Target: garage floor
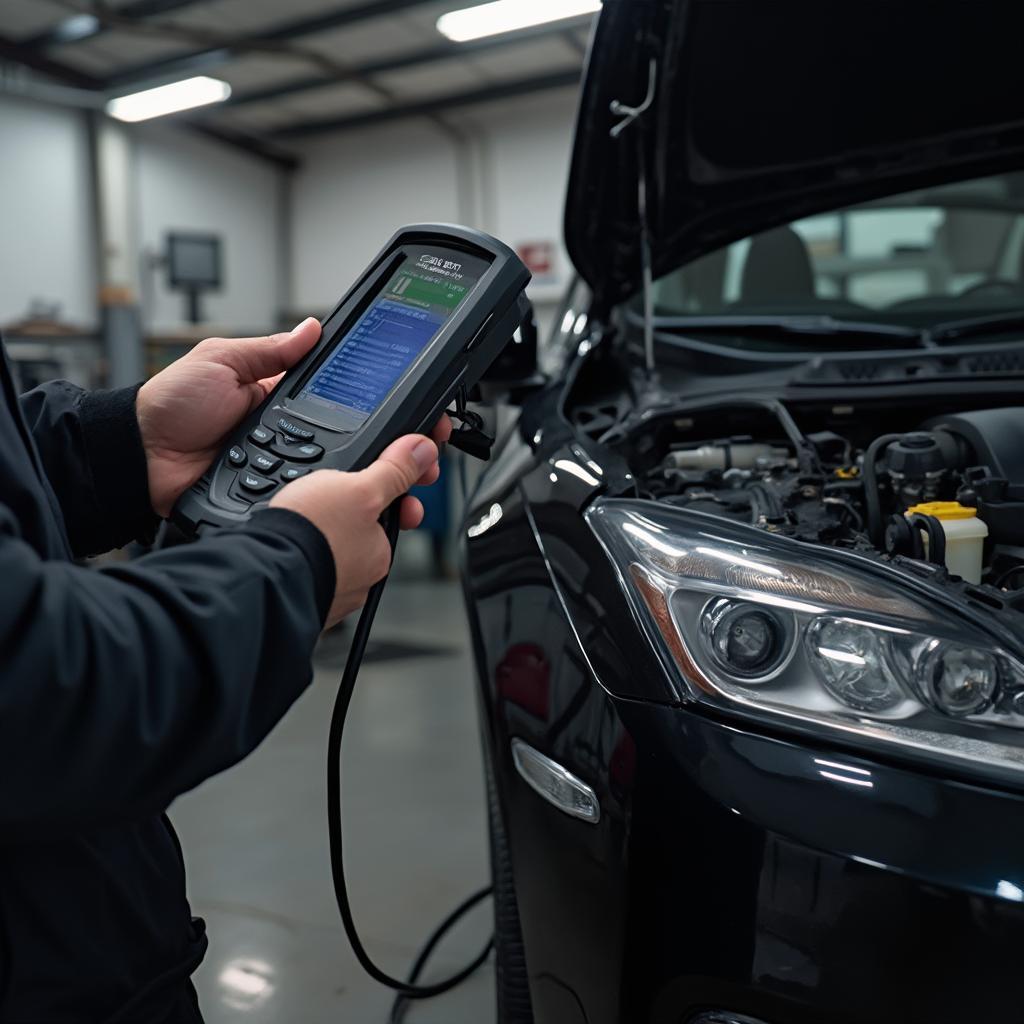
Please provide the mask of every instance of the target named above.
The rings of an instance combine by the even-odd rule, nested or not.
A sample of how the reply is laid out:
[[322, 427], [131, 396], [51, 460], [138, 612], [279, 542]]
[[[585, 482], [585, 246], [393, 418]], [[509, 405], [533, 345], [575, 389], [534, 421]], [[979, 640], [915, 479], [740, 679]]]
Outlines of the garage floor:
[[[252, 758], [180, 799], [170, 810], [186, 851], [193, 911], [207, 919], [211, 948], [196, 979], [207, 1024], [387, 1022], [390, 994], [365, 976], [352, 956], [340, 925], [331, 886], [325, 819], [325, 749], [328, 721], [348, 637], [327, 637], [318, 652], [316, 682]], [[462, 898], [488, 882], [488, 859], [476, 709], [461, 592], [457, 584], [401, 582], [390, 583], [377, 619], [370, 662], [364, 667], [347, 726], [344, 765], [346, 849], [354, 912], [370, 952], [386, 970], [403, 975], [430, 931]], [[485, 1024], [494, 1020], [492, 967], [490, 962], [456, 992], [413, 1007], [406, 1017], [407, 1024]], [[475, 912], [436, 954], [435, 978], [468, 961], [484, 945], [491, 926], [489, 903]]]

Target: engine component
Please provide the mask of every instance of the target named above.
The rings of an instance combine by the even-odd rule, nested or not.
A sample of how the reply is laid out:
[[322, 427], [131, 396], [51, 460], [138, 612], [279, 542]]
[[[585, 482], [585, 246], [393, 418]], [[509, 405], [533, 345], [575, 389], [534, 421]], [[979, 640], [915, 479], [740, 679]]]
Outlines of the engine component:
[[977, 467], [966, 471], [964, 484], [957, 495], [957, 500], [963, 504], [975, 508], [980, 519], [985, 522], [994, 541], [998, 544], [1024, 546], [1024, 483], [1012, 484], [1004, 478], [988, 475], [983, 467]]
[[[981, 582], [984, 543], [988, 533], [988, 527], [978, 516], [976, 509], [954, 502], [943, 502], [939, 501], [921, 504], [908, 509], [906, 514], [912, 524], [917, 525], [918, 518], [927, 518], [938, 522], [944, 535], [944, 551], [942, 560], [950, 573], [974, 583]], [[930, 547], [934, 547], [932, 540], [933, 532], [927, 532]], [[937, 551], [931, 561], [939, 562], [940, 558]]]
[[[998, 588], [1024, 591], [1024, 410], [990, 410], [929, 420], [935, 428], [850, 437], [825, 429], [802, 436], [793, 418], [755, 434], [677, 444], [670, 429], [659, 438], [653, 431], [637, 439], [636, 451], [642, 454], [649, 468], [637, 470], [638, 496], [748, 524], [809, 543], [883, 554], [937, 565], [969, 584], [989, 583]], [[750, 657], [758, 675], [762, 666], [759, 643], [771, 648], [772, 624], [752, 618], [735, 634], [726, 618], [707, 620], [708, 637], [716, 637], [709, 650], [716, 662], [740, 672], [745, 657]], [[1019, 464], [1020, 477], [1001, 476], [996, 468]], [[730, 407], [735, 422], [741, 417]]]
[[933, 418], [924, 424], [924, 429], [936, 432], [943, 444], [943, 433], [948, 439], [943, 446], [959, 453], [954, 462], [958, 467], [986, 465], [994, 475], [1013, 481], [1024, 481], [1024, 412], [1019, 408], [1001, 408], [974, 411]]
[[785, 461], [790, 455], [787, 449], [761, 443], [755, 443], [748, 437], [716, 441], [696, 447], [673, 447], [666, 459], [668, 464], [682, 470], [707, 470], [752, 469], [765, 462]]
[[942, 566], [946, 565], [946, 536], [941, 523], [936, 517], [925, 513], [909, 511], [903, 515], [894, 515], [890, 518], [885, 530], [885, 551], [890, 555], [903, 555]]
[[947, 460], [938, 440], [933, 433], [920, 431], [906, 434], [888, 446], [886, 454], [887, 471], [898, 501], [905, 506], [914, 505], [924, 501], [934, 501], [939, 497], [940, 489], [947, 472]]

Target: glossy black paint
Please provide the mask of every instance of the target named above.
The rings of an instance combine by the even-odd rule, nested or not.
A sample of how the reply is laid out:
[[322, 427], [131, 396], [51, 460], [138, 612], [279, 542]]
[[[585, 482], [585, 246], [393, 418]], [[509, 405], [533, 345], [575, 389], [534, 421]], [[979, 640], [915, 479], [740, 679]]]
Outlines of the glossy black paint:
[[[571, 259], [604, 309], [636, 292], [640, 284], [639, 178], [646, 180], [648, 238], [655, 277], [736, 239], [809, 214], [915, 188], [1019, 167], [1024, 149], [1024, 75], [1015, 50], [1024, 25], [1024, 11], [1019, 4], [975, 0], [969, 5], [865, 4], [839, 0], [818, 4], [787, 0], [604, 0], [590, 50], [567, 194], [564, 234]], [[623, 129], [624, 106], [645, 111]], [[958, 75], [956, 68], [985, 66], [985, 75]]]
[[[601, 447], [576, 436], [561, 415], [563, 385], [533, 396], [474, 497], [467, 524], [478, 527], [464, 541], [464, 580], [478, 671], [485, 749], [493, 765], [511, 850], [536, 1024], [681, 1024], [703, 1009], [726, 1008], [776, 1024], [976, 1024], [1024, 1020], [1017, 978], [1024, 935], [1024, 796], [895, 764], [886, 764], [805, 739], [776, 736], [683, 703], [677, 685], [638, 629], [611, 567], [579, 512], [596, 494], [628, 491], [626, 468]], [[596, 826], [566, 816], [538, 797], [513, 769], [509, 743], [518, 736], [583, 779], [597, 791], [603, 816]], [[486, 512], [493, 524], [478, 528]]]

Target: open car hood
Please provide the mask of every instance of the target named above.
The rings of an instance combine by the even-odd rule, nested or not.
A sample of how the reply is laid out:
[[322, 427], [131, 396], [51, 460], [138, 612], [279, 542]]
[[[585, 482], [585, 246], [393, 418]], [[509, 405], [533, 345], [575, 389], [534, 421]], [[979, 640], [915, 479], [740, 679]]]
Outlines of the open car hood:
[[[648, 230], [655, 277], [736, 239], [806, 215], [913, 188], [1024, 166], [1024, 62], [1020, 54], [1024, 5], [986, 0], [937, 4], [909, 0], [815, 3], [791, 0], [605, 0], [591, 49], [582, 97], [566, 205], [565, 235], [572, 261], [593, 290], [600, 309], [636, 293], [641, 281], [639, 169], [645, 167]], [[651, 106], [615, 138], [610, 132], [625, 116], [612, 110], [613, 101], [636, 108], [646, 98], [652, 60], [656, 69]]]

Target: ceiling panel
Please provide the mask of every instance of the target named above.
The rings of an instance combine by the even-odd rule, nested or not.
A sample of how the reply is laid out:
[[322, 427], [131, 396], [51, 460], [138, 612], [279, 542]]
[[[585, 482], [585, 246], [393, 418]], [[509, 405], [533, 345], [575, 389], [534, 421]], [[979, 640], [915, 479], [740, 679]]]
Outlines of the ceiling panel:
[[497, 49], [475, 56], [463, 57], [463, 63], [471, 66], [489, 82], [526, 77], [582, 66], [582, 59], [559, 35], [550, 37], [543, 37]]
[[572, 31], [572, 33], [576, 38], [580, 46], [585, 50], [589, 47], [589, 43], [593, 27], [593, 23]]
[[402, 17], [417, 31], [424, 37], [430, 36], [435, 39], [443, 38], [436, 28], [436, 21], [442, 14], [473, 5], [469, 0], [434, 0], [402, 12]]
[[396, 98], [405, 101], [412, 101], [481, 87], [487, 82], [476, 69], [459, 57], [375, 76], [373, 80], [381, 84], [394, 94]]
[[242, 107], [236, 112], [228, 108], [223, 111], [224, 115], [238, 115], [262, 123], [271, 124], [275, 127], [295, 124], [304, 121], [318, 121], [381, 110], [386, 103], [375, 91], [355, 82], [337, 82], [330, 85], [274, 100]]
[[122, 68], [133, 67], [191, 51], [195, 48], [194, 44], [149, 32], [135, 32], [118, 29], [104, 32], [95, 37], [71, 45], [54, 48], [50, 55], [71, 66], [103, 76], [116, 74]]
[[300, 57], [254, 54], [240, 57], [231, 61], [218, 69], [213, 73], [227, 81], [239, 95], [285, 84], [292, 81], [305, 79], [317, 73], [317, 69], [312, 62]]
[[303, 47], [316, 50], [330, 57], [358, 64], [374, 61], [384, 56], [410, 52], [423, 47], [427, 41], [419, 30], [406, 24], [405, 20], [397, 16], [386, 19], [376, 19], [304, 37], [299, 41]]
[[236, 34], [262, 32], [287, 23], [343, 10], [361, 3], [366, 0], [251, 0], [213, 0], [186, 8], [166, 16], [164, 20], [199, 28]]
[[0, 33], [16, 39], [28, 38], [51, 27], [68, 16], [68, 10], [50, 0], [0, 0]]
[[[182, 117], [214, 127], [231, 128], [257, 136], [302, 122], [337, 119], [464, 92], [580, 66], [590, 28], [576, 23], [560, 32], [508, 41], [473, 56], [472, 50], [453, 46], [453, 55], [374, 76], [369, 82], [332, 79], [330, 63], [339, 72], [445, 46], [435, 23], [439, 16], [472, 0], [425, 0], [412, 8], [282, 42], [278, 52], [234, 50], [228, 59], [181, 73], [209, 73], [226, 79], [239, 96], [322, 78], [325, 84], [258, 103], [208, 108]], [[111, 29], [78, 43], [50, 48], [51, 58], [101, 78], [225, 44], [284, 25], [364, 5], [369, 0], [202, 0], [177, 10], [145, 20], [146, 29]], [[55, 0], [0, 0], [0, 33], [23, 39], [48, 29], [67, 17], [69, 11]], [[108, 0], [115, 9], [135, 0]], [[195, 36], [183, 39], [174, 32], [187, 29]]]
[[202, 126], [215, 129], [223, 128], [229, 131], [241, 132], [259, 138], [294, 121], [294, 117], [280, 110], [265, 109], [261, 106], [260, 108], [247, 109], [243, 111], [211, 110], [210, 115], [202, 118]]

